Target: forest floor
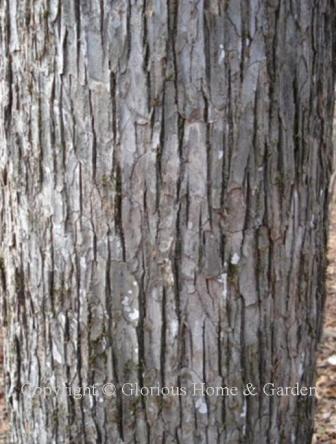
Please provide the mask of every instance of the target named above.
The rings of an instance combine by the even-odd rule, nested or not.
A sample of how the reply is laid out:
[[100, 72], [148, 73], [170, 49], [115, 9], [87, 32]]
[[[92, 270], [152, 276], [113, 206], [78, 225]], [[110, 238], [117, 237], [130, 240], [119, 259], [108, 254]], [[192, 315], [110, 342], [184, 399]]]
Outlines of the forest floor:
[[319, 353], [317, 367], [317, 388], [318, 398], [315, 422], [315, 430], [314, 443], [319, 444], [336, 444], [336, 202], [336, 198], [334, 198], [330, 216], [330, 225], [329, 240], [328, 259], [327, 288], [328, 292], [325, 310], [324, 330], [321, 342], [319, 348]]
[[[330, 218], [330, 229], [328, 258], [329, 264], [327, 278], [327, 283], [328, 293], [325, 312], [324, 331], [321, 343], [319, 347], [319, 351], [317, 371], [317, 390], [318, 394], [317, 407], [315, 421], [315, 434], [313, 440], [313, 444], [336, 444], [336, 202], [334, 202]], [[4, 391], [3, 355], [2, 346], [3, 332], [0, 328], [0, 444], [7, 444], [6, 436], [8, 428], [8, 422], [5, 408]]]
[[3, 342], [3, 332], [1, 328], [0, 330], [0, 444], [7, 444], [6, 435], [8, 424], [5, 407], [4, 390], [4, 381], [3, 360], [3, 350], [2, 346]]

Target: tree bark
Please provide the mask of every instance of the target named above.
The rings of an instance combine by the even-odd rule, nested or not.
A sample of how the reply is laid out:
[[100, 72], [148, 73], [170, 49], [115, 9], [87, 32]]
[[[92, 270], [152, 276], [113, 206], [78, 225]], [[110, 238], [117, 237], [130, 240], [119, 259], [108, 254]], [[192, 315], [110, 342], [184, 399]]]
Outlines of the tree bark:
[[[313, 386], [316, 348], [321, 326], [325, 289], [328, 187], [332, 164], [332, 136], [335, 6], [332, 0], [187, 1], [137, 0], [36, 1], [0, 0], [1, 77], [0, 166], [1, 194], [1, 254], [0, 269], [3, 319], [6, 325], [6, 359], [7, 395], [12, 427], [11, 443], [307, 443], [311, 442], [314, 398], [305, 396], [264, 396], [263, 385], [272, 381], [276, 386]], [[239, 387], [238, 396], [125, 396], [121, 390], [126, 382], [145, 387], [186, 387], [190, 391], [194, 385]], [[28, 387], [65, 387], [97, 387], [98, 394], [75, 399], [69, 392], [51, 396], [29, 392]], [[258, 396], [244, 396], [240, 390], [250, 382], [258, 388]], [[117, 385], [117, 396], [104, 396], [102, 386], [110, 382]]]

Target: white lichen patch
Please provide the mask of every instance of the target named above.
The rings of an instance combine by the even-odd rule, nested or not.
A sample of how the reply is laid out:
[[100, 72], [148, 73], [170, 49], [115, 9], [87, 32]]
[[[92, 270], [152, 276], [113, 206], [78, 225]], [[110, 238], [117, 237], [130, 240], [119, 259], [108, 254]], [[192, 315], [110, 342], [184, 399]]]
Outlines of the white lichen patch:
[[105, 350], [107, 347], [107, 342], [106, 337], [103, 337], [101, 342], [103, 350]]
[[246, 400], [244, 397], [244, 401], [242, 410], [240, 416], [241, 418], [245, 418], [246, 417], [247, 409], [247, 405]]
[[172, 322], [171, 320], [170, 326], [171, 332], [173, 337], [177, 337], [177, 336], [179, 325], [177, 320], [173, 320]]
[[81, 257], [80, 260], [80, 266], [82, 270], [86, 270], [87, 266], [86, 258], [85, 257]]
[[236, 265], [238, 264], [240, 260], [240, 256], [236, 253], [234, 253], [231, 259], [231, 264]]
[[195, 405], [196, 409], [202, 414], [207, 414], [208, 408], [207, 410], [207, 405], [204, 399], [205, 398], [200, 398], [196, 401]]
[[227, 298], [227, 276], [228, 276], [226, 272], [223, 272], [218, 278], [218, 282], [222, 284], [223, 286], [223, 299], [226, 300]]
[[137, 321], [139, 318], [139, 311], [137, 309], [133, 309], [133, 310], [130, 314], [129, 312], [129, 316], [130, 320], [135, 321]]
[[223, 273], [220, 278], [220, 281], [223, 285], [223, 299], [226, 300], [227, 298], [227, 277], [228, 277], [227, 273]]
[[224, 62], [225, 56], [225, 52], [223, 44], [220, 44], [219, 47], [219, 53], [218, 60], [218, 64], [222, 64]]

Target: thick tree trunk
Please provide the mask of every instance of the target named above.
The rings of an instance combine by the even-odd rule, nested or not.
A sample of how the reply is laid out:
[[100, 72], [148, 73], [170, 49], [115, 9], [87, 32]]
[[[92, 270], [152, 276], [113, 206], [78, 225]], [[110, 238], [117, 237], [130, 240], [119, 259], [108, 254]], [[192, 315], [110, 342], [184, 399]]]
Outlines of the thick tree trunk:
[[[267, 396], [261, 392], [265, 383], [273, 382], [278, 386], [311, 386], [314, 382], [315, 351], [321, 325], [321, 311], [323, 306], [328, 190], [332, 154], [331, 137], [333, 102], [333, 32], [334, 3], [330, 0], [189, 1], [135, 0], [46, 1], [1, 0], [1, 131], [0, 135], [1, 221], [1, 282], [4, 318], [7, 329], [6, 356], [8, 396], [12, 425], [11, 443], [21, 443], [310, 443], [312, 431], [313, 396]], [[127, 396], [120, 391], [126, 381], [144, 387], [187, 387], [188, 396]], [[98, 391], [76, 399], [64, 390], [54, 397], [31, 391], [32, 386], [64, 388], [65, 383], [74, 388], [95, 385]], [[211, 387], [226, 386], [239, 388], [238, 396], [190, 396], [194, 383]], [[102, 386], [113, 381], [119, 389], [116, 397], [103, 394]], [[258, 388], [258, 396], [246, 396], [240, 391], [250, 382]]]

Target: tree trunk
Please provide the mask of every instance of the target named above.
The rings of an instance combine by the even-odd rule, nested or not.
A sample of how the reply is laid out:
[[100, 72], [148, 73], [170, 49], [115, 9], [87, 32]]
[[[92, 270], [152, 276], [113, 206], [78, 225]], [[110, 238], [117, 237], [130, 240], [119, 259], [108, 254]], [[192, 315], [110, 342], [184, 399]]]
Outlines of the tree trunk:
[[[309, 443], [312, 437], [313, 396], [267, 396], [262, 389], [269, 382], [281, 387], [314, 385], [315, 352], [322, 321], [327, 223], [328, 187], [332, 161], [334, 1], [328, 0], [267, 0], [254, 1], [220, 0], [134, 0], [38, 1], [0, 0], [1, 78], [0, 168], [1, 188], [1, 252], [0, 271], [6, 338], [7, 394], [12, 426], [11, 443], [226, 443]], [[179, 395], [128, 395], [136, 386], [141, 387], [180, 387]], [[206, 387], [238, 387], [237, 395], [217, 396], [198, 390], [203, 382]], [[249, 382], [257, 388], [256, 396], [245, 396], [243, 390]], [[49, 386], [61, 390], [55, 395], [45, 392]], [[84, 396], [73, 396], [78, 388], [87, 390]]]

